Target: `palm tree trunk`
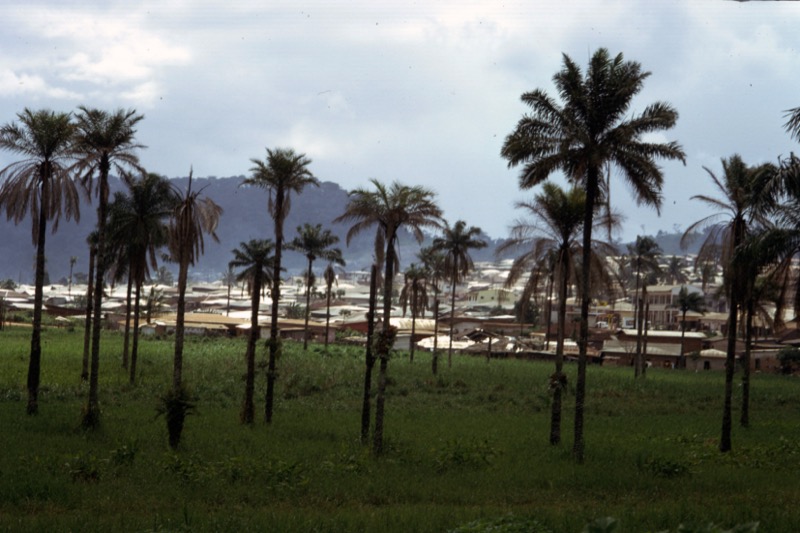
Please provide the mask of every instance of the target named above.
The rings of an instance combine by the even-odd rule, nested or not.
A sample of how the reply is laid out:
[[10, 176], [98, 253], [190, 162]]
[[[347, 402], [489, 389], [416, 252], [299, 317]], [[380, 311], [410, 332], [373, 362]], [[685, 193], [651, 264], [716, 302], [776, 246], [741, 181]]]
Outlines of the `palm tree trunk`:
[[644, 306], [641, 300], [637, 300], [636, 309], [636, 317], [635, 319], [637, 335], [636, 346], [636, 350], [634, 356], [634, 360], [635, 378], [639, 378], [642, 373], [642, 345], [643, 323], [641, 315]]
[[451, 294], [451, 308], [449, 330], [448, 364], [449, 369], [452, 365], [452, 354], [453, 332], [455, 317], [455, 298], [458, 267], [458, 259], [457, 255], [454, 259], [454, 263], [452, 275]]
[[649, 312], [649, 303], [647, 300], [646, 285], [643, 285], [643, 292], [644, 310], [643, 315], [643, 327], [644, 333], [642, 341], [641, 376], [642, 378], [646, 378], [647, 364], [647, 356], [648, 334], [649, 326], [648, 322]]
[[597, 196], [598, 186], [599, 169], [590, 165], [587, 174], [586, 189], [587, 187], [583, 232], [581, 282], [581, 308], [579, 342], [579, 354], [576, 387], [574, 429], [573, 456], [577, 463], [583, 463], [585, 447], [584, 436], [584, 415], [586, 391], [586, 372], [589, 328], [588, 321], [590, 302], [590, 273], [593, 214]]
[[415, 344], [415, 328], [416, 322], [417, 300], [417, 290], [416, 286], [412, 286], [412, 290], [411, 301], [412, 299], [411, 316], [412, 320], [411, 337], [409, 345], [409, 359], [412, 364], [414, 360]]
[[32, 326], [31, 347], [27, 379], [28, 399], [26, 411], [30, 415], [38, 414], [38, 398], [41, 368], [41, 338], [44, 276], [45, 272], [45, 245], [47, 221], [47, 206], [49, 202], [49, 180], [45, 178], [41, 182], [41, 195], [38, 226], [35, 277], [35, 285], [34, 306]]
[[141, 297], [142, 281], [139, 274], [137, 272], [135, 284], [134, 310], [133, 315], [133, 326], [132, 345], [130, 357], [130, 366], [129, 381], [131, 385], [135, 384], [137, 363], [138, 361], [138, 343], [140, 330], [139, 330], [141, 307]]
[[392, 288], [394, 274], [395, 252], [395, 245], [396, 235], [387, 235], [386, 243], [387, 249], [385, 258], [384, 303], [382, 329], [380, 340], [378, 344], [377, 356], [380, 360], [378, 379], [378, 388], [376, 396], [376, 403], [375, 426], [373, 437], [373, 454], [382, 455], [383, 448], [385, 392], [387, 383], [388, 360], [391, 348], [391, 327], [390, 323]]
[[552, 309], [552, 299], [553, 285], [554, 281], [552, 275], [548, 277], [547, 300], [546, 304], [545, 333], [545, 350], [549, 352], [550, 342], [550, 332]]
[[105, 231], [109, 191], [108, 186], [108, 175], [109, 165], [107, 156], [103, 156], [100, 166], [100, 199], [98, 207], [96, 267], [94, 291], [92, 337], [88, 401], [83, 414], [82, 426], [86, 428], [94, 428], [100, 425], [100, 413], [98, 399], [98, 385], [100, 338], [102, 323], [102, 308], [103, 286], [108, 260], [105, 240]]
[[310, 289], [311, 277], [312, 261], [310, 258], [308, 262], [308, 267], [306, 277], [306, 304], [304, 320], [304, 338], [303, 347], [304, 351], [307, 350], [309, 332], [310, 300]]
[[181, 256], [179, 267], [178, 284], [178, 298], [176, 312], [175, 339], [172, 384], [172, 389], [177, 395], [182, 388], [182, 378], [183, 352], [185, 336], [185, 306], [186, 302], [185, 295], [187, 287], [188, 269], [188, 260]]
[[255, 369], [255, 356], [257, 341], [259, 337], [258, 314], [260, 303], [261, 279], [261, 273], [262, 265], [256, 264], [254, 271], [253, 285], [251, 288], [251, 312], [250, 329], [246, 351], [246, 369], [245, 392], [240, 419], [241, 423], [251, 425], [254, 423], [254, 391]]
[[283, 236], [283, 220], [280, 215], [284, 201], [284, 192], [281, 187], [276, 192], [275, 204], [278, 215], [274, 218], [275, 228], [275, 251], [273, 272], [271, 316], [267, 378], [267, 388], [265, 398], [265, 423], [271, 424], [273, 412], [275, 381], [277, 376], [276, 363], [280, 339], [279, 338], [278, 318], [279, 310], [281, 271]]
[[368, 310], [367, 318], [368, 322], [365, 356], [365, 365], [364, 388], [362, 403], [361, 430], [361, 441], [364, 446], [368, 442], [371, 413], [371, 396], [372, 374], [375, 361], [372, 350], [374, 335], [375, 312], [377, 296], [377, 267], [374, 263], [371, 268], [370, 287]]
[[678, 368], [685, 369], [686, 364], [685, 357], [685, 341], [686, 319], [685, 321], [687, 311], [685, 309], [682, 313], [681, 339], [680, 346], [680, 352], [678, 364]]
[[128, 369], [129, 357], [130, 331], [131, 321], [133, 282], [133, 276], [130, 271], [134, 261], [131, 260], [129, 269], [126, 293], [126, 314], [123, 343], [122, 366], [124, 369]]
[[738, 306], [738, 298], [734, 290], [730, 290], [730, 306], [728, 322], [728, 332], [727, 353], [725, 367], [725, 383], [723, 412], [722, 429], [719, 450], [722, 452], [729, 452], [732, 448], [731, 436], [732, 426], [732, 399], [733, 379], [735, 367], [736, 337]]
[[329, 343], [329, 334], [330, 314], [331, 296], [332, 286], [328, 285], [327, 289], [326, 302], [326, 319], [325, 332], [324, 347], [326, 351]]
[[550, 445], [558, 445], [561, 440], [562, 394], [566, 384], [566, 380], [563, 371], [563, 357], [566, 323], [566, 305], [568, 282], [568, 267], [566, 254], [563, 250], [559, 255], [559, 273], [558, 277], [559, 283], [559, 302], [557, 322], [557, 333], [555, 367], [555, 372], [551, 379], [551, 388], [553, 392], [553, 401], [551, 409]]
[[94, 246], [90, 246], [89, 264], [89, 268], [87, 284], [86, 308], [83, 354], [82, 361], [81, 381], [87, 381], [89, 377], [89, 361], [92, 324], [92, 313], [94, 273], [96, 257], [96, 250]]
[[751, 348], [753, 333], [754, 302], [752, 297], [747, 301], [746, 308], [745, 349], [743, 362], [742, 389], [742, 403], [740, 417], [740, 425], [745, 428], [749, 426], [750, 383], [750, 374]]
[[432, 359], [432, 374], [437, 376], [438, 370], [438, 359], [439, 355], [438, 350], [438, 333], [439, 311], [439, 307], [438, 290], [436, 289], [436, 293], [434, 299], [434, 339]]

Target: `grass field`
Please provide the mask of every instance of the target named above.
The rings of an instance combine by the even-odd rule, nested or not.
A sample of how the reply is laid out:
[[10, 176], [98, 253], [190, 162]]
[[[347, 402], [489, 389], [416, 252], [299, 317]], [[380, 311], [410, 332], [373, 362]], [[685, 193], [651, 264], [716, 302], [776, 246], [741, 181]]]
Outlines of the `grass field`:
[[[358, 349], [333, 345], [327, 353], [313, 344], [305, 354], [299, 346], [286, 342], [279, 366], [278, 396], [273, 424], [242, 427], [237, 420], [243, 388], [244, 339], [189, 340], [186, 347], [185, 380], [197, 400], [197, 412], [189, 417], [179, 452], [169, 451], [164, 418], [156, 418], [157, 398], [166, 390], [171, 370], [171, 341], [144, 339], [140, 345], [139, 382], [132, 387], [120, 365], [121, 335], [104, 334], [100, 372], [101, 430], [86, 434], [77, 429], [87, 389], [79, 380], [82, 331], [48, 330], [43, 333], [42, 387], [39, 416], [25, 416], [25, 386], [30, 330], [10, 328], [0, 332], [0, 531], [407, 531], [489, 530], [483, 525], [506, 521], [505, 531], [581, 532], [586, 524], [609, 515], [617, 520], [616, 532], [675, 531], [707, 531], [710, 523], [726, 528], [758, 521], [758, 532], [800, 532], [800, 382], [791, 377], [759, 374], [753, 378], [751, 428], [734, 430], [734, 452], [723, 455], [716, 450], [721, 420], [723, 373], [650, 370], [646, 380], [634, 381], [632, 369], [589, 368], [585, 465], [575, 465], [570, 457], [573, 395], [567, 394], [562, 446], [548, 445], [549, 399], [546, 386], [551, 364], [459, 356], [434, 379], [428, 354], [418, 353], [412, 364], [402, 352], [391, 360], [386, 422], [386, 454], [376, 460], [358, 442], [364, 353]], [[256, 381], [262, 410], [265, 377], [261, 373]], [[567, 366], [572, 387], [575, 368]]]

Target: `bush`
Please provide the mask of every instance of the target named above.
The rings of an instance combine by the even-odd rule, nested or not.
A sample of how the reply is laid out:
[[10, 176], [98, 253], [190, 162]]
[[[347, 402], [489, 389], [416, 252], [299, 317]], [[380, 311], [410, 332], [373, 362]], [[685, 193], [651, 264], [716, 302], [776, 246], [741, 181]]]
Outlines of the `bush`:
[[800, 370], [800, 349], [793, 347], [785, 347], [780, 350], [777, 355], [777, 358], [780, 364], [780, 372], [787, 375], [792, 374]]

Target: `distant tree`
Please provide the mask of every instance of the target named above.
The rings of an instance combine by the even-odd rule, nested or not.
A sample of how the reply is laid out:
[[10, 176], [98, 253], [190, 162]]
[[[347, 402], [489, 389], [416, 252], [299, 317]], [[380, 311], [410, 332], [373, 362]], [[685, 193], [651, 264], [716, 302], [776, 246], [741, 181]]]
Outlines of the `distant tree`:
[[[513, 132], [506, 137], [501, 153], [511, 166], [524, 165], [519, 179], [522, 188], [532, 188], [560, 169], [568, 178], [584, 187], [587, 195], [583, 231], [583, 264], [589, 264], [592, 238], [593, 218], [597, 204], [604, 200], [602, 188], [609, 188], [602, 178], [602, 170], [613, 165], [622, 170], [622, 176], [631, 186], [638, 201], [657, 208], [661, 205], [662, 172], [655, 159], [670, 159], [685, 160], [685, 154], [677, 143], [646, 142], [642, 137], [673, 128], [679, 115], [669, 104], [658, 102], [645, 107], [641, 114], [633, 114], [630, 110], [634, 96], [640, 92], [649, 73], [642, 70], [640, 63], [624, 60], [622, 54], [613, 57], [602, 47], [593, 54], [585, 74], [569, 56], [563, 55], [564, 66], [553, 78], [561, 103], [554, 100], [542, 89], [522, 95], [522, 99], [531, 109], [531, 114], [523, 117]], [[591, 277], [589, 269], [583, 269], [581, 283], [582, 290], [578, 372], [576, 391], [574, 458], [583, 463], [584, 447], [583, 427]]]
[[410, 306], [412, 322], [409, 356], [410, 362], [414, 360], [416, 325], [416, 321], [418, 313], [423, 313], [427, 306], [427, 273], [426, 269], [419, 267], [412, 263], [406, 270], [404, 274], [404, 285], [400, 294], [400, 300], [403, 310], [403, 317]]
[[272, 305], [267, 376], [267, 388], [265, 402], [265, 420], [268, 424], [272, 422], [275, 380], [277, 376], [276, 365], [279, 338], [278, 323], [280, 292], [280, 274], [282, 266], [282, 253], [284, 241], [284, 224], [291, 207], [291, 193], [300, 194], [306, 186], [318, 186], [319, 182], [309, 169], [311, 161], [306, 155], [297, 153], [290, 149], [278, 149], [272, 150], [268, 148], [266, 160], [252, 159], [251, 175], [243, 181], [243, 185], [259, 187], [268, 190], [268, 211], [274, 223], [274, 244], [275, 248], [271, 292]]
[[8, 278], [1, 281], [0, 282], [0, 289], [12, 291], [14, 291], [17, 287], [16, 283], [12, 279]]
[[385, 270], [383, 295], [384, 302], [382, 330], [377, 340], [375, 352], [380, 362], [373, 445], [373, 452], [379, 456], [383, 450], [383, 436], [384, 406], [388, 362], [396, 331], [390, 326], [391, 305], [395, 268], [397, 261], [397, 246], [398, 232], [402, 226], [409, 229], [419, 243], [425, 239], [421, 229], [439, 227], [441, 219], [441, 210], [435, 202], [435, 193], [423, 187], [402, 185], [396, 182], [388, 186], [376, 180], [371, 180], [375, 190], [360, 188], [350, 191], [350, 199], [343, 214], [333, 222], [353, 222], [347, 234], [348, 244], [355, 235], [372, 226], [377, 226], [376, 249], [385, 250], [384, 263]]
[[345, 264], [340, 248], [332, 248], [340, 239], [328, 229], [323, 230], [321, 224], [312, 225], [307, 223], [297, 227], [297, 236], [287, 244], [287, 248], [304, 254], [307, 260], [306, 281], [306, 287], [305, 329], [303, 349], [307, 349], [309, 330], [310, 301], [313, 271], [313, 262], [318, 258], [323, 259], [329, 262], [341, 265]]
[[227, 288], [226, 315], [229, 316], [230, 312], [230, 304], [231, 290], [233, 286], [235, 286], [237, 277], [232, 267], [229, 265], [227, 271], [223, 275], [222, 282]]
[[6, 124], [0, 128], [0, 149], [14, 153], [22, 158], [0, 170], [0, 178], [4, 181], [0, 189], [0, 210], [5, 211], [8, 220], [13, 220], [17, 225], [30, 213], [32, 221], [32, 241], [36, 247], [34, 288], [34, 303], [31, 342], [27, 380], [28, 397], [26, 410], [28, 414], [37, 414], [41, 366], [41, 333], [44, 285], [48, 282], [45, 269], [45, 246], [47, 223], [53, 221], [52, 231], [56, 230], [62, 214], [68, 221], [72, 218], [79, 219], [80, 194], [82, 190], [74, 180], [69, 167], [75, 154], [75, 127], [69, 114], [45, 110], [33, 111], [27, 108], [16, 116], [19, 122]]
[[673, 254], [670, 258], [665, 273], [664, 271], [666, 282], [669, 284], [679, 284], [687, 282], [687, 278], [683, 271], [684, 265], [684, 259], [681, 257]]
[[438, 360], [439, 356], [438, 343], [439, 319], [439, 306], [440, 282], [445, 276], [444, 268], [445, 264], [445, 258], [444, 253], [436, 249], [432, 245], [421, 249], [418, 256], [428, 273], [427, 275], [433, 294], [434, 338], [432, 358], [432, 374], [437, 376], [438, 370]]
[[165, 266], [160, 266], [157, 271], [155, 280], [157, 284], [166, 286], [171, 287], [174, 283], [174, 276], [172, 272]]
[[334, 283], [338, 284], [334, 267], [332, 262], [329, 262], [323, 273], [323, 278], [326, 285], [326, 319], [325, 332], [324, 345], [327, 350], [329, 340], [330, 312], [332, 292], [332, 287]]
[[[637, 340], [634, 364], [635, 377], [644, 377], [646, 370], [645, 358], [642, 352], [643, 344], [643, 331], [646, 327], [647, 316], [643, 309], [647, 302], [646, 291], [647, 285], [655, 282], [657, 276], [660, 272], [659, 259], [661, 252], [660, 247], [652, 237], [646, 236], [637, 236], [635, 243], [628, 246], [628, 257], [635, 272], [635, 291], [634, 306], [635, 326], [637, 330]], [[642, 297], [638, 297], [641, 289]]]
[[241, 423], [252, 425], [254, 421], [254, 398], [255, 358], [256, 346], [260, 330], [258, 318], [261, 290], [264, 285], [271, 283], [274, 244], [269, 240], [252, 240], [246, 243], [242, 242], [239, 248], [233, 250], [234, 258], [229, 264], [232, 269], [237, 268], [241, 269], [236, 276], [236, 280], [247, 284], [251, 297], [251, 314], [250, 329], [246, 351], [246, 367], [245, 394], [240, 417]]
[[68, 281], [69, 279], [68, 290], [68, 295], [71, 296], [71, 290], [73, 279], [73, 268], [77, 261], [77, 257], [75, 256], [71, 256], [69, 262], [70, 268]]
[[81, 425], [88, 429], [97, 427], [100, 422], [100, 412], [98, 398], [98, 384], [100, 337], [102, 322], [102, 310], [103, 284], [110, 259], [106, 250], [106, 227], [109, 198], [109, 175], [113, 168], [121, 176], [128, 175], [131, 170], [137, 173], [143, 173], [136, 151], [143, 146], [135, 142], [136, 126], [144, 117], [133, 110], [118, 110], [111, 112], [81, 106], [76, 117], [77, 136], [76, 141], [78, 160], [74, 168], [87, 185], [97, 178], [96, 188], [98, 201], [97, 214], [97, 257], [94, 281], [92, 339], [88, 400], [83, 410]]
[[452, 227], [448, 224], [445, 225], [442, 236], [434, 239], [433, 246], [444, 253], [444, 271], [451, 284], [451, 309], [449, 335], [450, 337], [448, 351], [448, 366], [452, 365], [452, 353], [453, 327], [455, 319], [455, 301], [456, 287], [473, 268], [473, 262], [469, 250], [487, 247], [487, 242], [480, 238], [481, 231], [479, 227], [472, 226], [468, 228], [465, 221], [459, 219]]
[[676, 301], [674, 305], [681, 313], [681, 341], [678, 368], [684, 369], [686, 364], [685, 357], [685, 344], [686, 316], [687, 312], [691, 311], [705, 314], [705, 304], [703, 295], [695, 292], [690, 292], [684, 285], [680, 290]]
[[192, 172], [190, 171], [187, 188], [184, 193], [174, 189], [176, 199], [169, 223], [168, 246], [171, 259], [179, 265], [178, 282], [178, 297], [176, 313], [175, 338], [172, 384], [171, 390], [163, 399], [163, 408], [167, 423], [170, 445], [174, 450], [179, 445], [186, 414], [192, 405], [182, 380], [184, 337], [185, 298], [188, 276], [188, 270], [204, 252], [204, 234], [209, 235], [218, 242], [216, 230], [222, 210], [214, 201], [207, 197], [201, 197], [202, 189], [192, 192]]

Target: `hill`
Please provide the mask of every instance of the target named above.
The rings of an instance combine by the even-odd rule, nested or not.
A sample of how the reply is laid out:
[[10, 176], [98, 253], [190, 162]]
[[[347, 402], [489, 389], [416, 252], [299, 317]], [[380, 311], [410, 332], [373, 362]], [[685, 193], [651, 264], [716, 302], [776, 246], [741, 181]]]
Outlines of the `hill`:
[[[231, 257], [231, 250], [242, 242], [255, 238], [272, 238], [273, 224], [267, 212], [267, 192], [261, 189], [240, 186], [244, 176], [222, 178], [193, 178], [193, 188], [204, 188], [204, 193], [224, 209], [217, 232], [220, 241], [206, 240], [205, 252], [192, 272], [195, 277], [204, 280], [218, 279]], [[348, 225], [332, 223], [343, 211], [348, 201], [348, 193], [334, 182], [322, 182], [320, 186], [306, 188], [302, 194], [292, 197], [292, 208], [285, 225], [288, 240], [294, 237], [296, 228], [304, 223], [319, 224], [331, 229], [338, 236], [349, 270], [368, 270], [373, 254], [374, 233], [368, 232], [358, 235], [347, 247], [345, 240]], [[68, 277], [70, 256], [77, 257], [74, 273], [85, 272], [88, 268], [88, 251], [85, 240], [96, 224], [96, 206], [83, 202], [80, 222], [61, 220], [56, 233], [48, 232], [46, 243], [47, 267], [52, 281]], [[0, 218], [3, 237], [0, 242], [0, 279], [10, 278], [18, 282], [32, 283], [35, 248], [31, 243], [31, 226], [29, 218], [18, 225]], [[419, 246], [409, 233], [403, 232], [400, 237], [400, 253], [402, 265], [414, 262]], [[284, 264], [288, 273], [298, 273], [306, 267], [305, 257], [295, 252], [287, 252], [284, 256]], [[472, 254], [475, 261], [488, 261], [494, 259], [494, 249], [500, 241], [485, 237], [491, 245]], [[112, 193], [124, 189], [120, 180], [113, 178], [110, 183]], [[178, 188], [185, 189], [189, 179], [184, 177], [171, 180]], [[167, 267], [174, 270], [174, 264]]]

